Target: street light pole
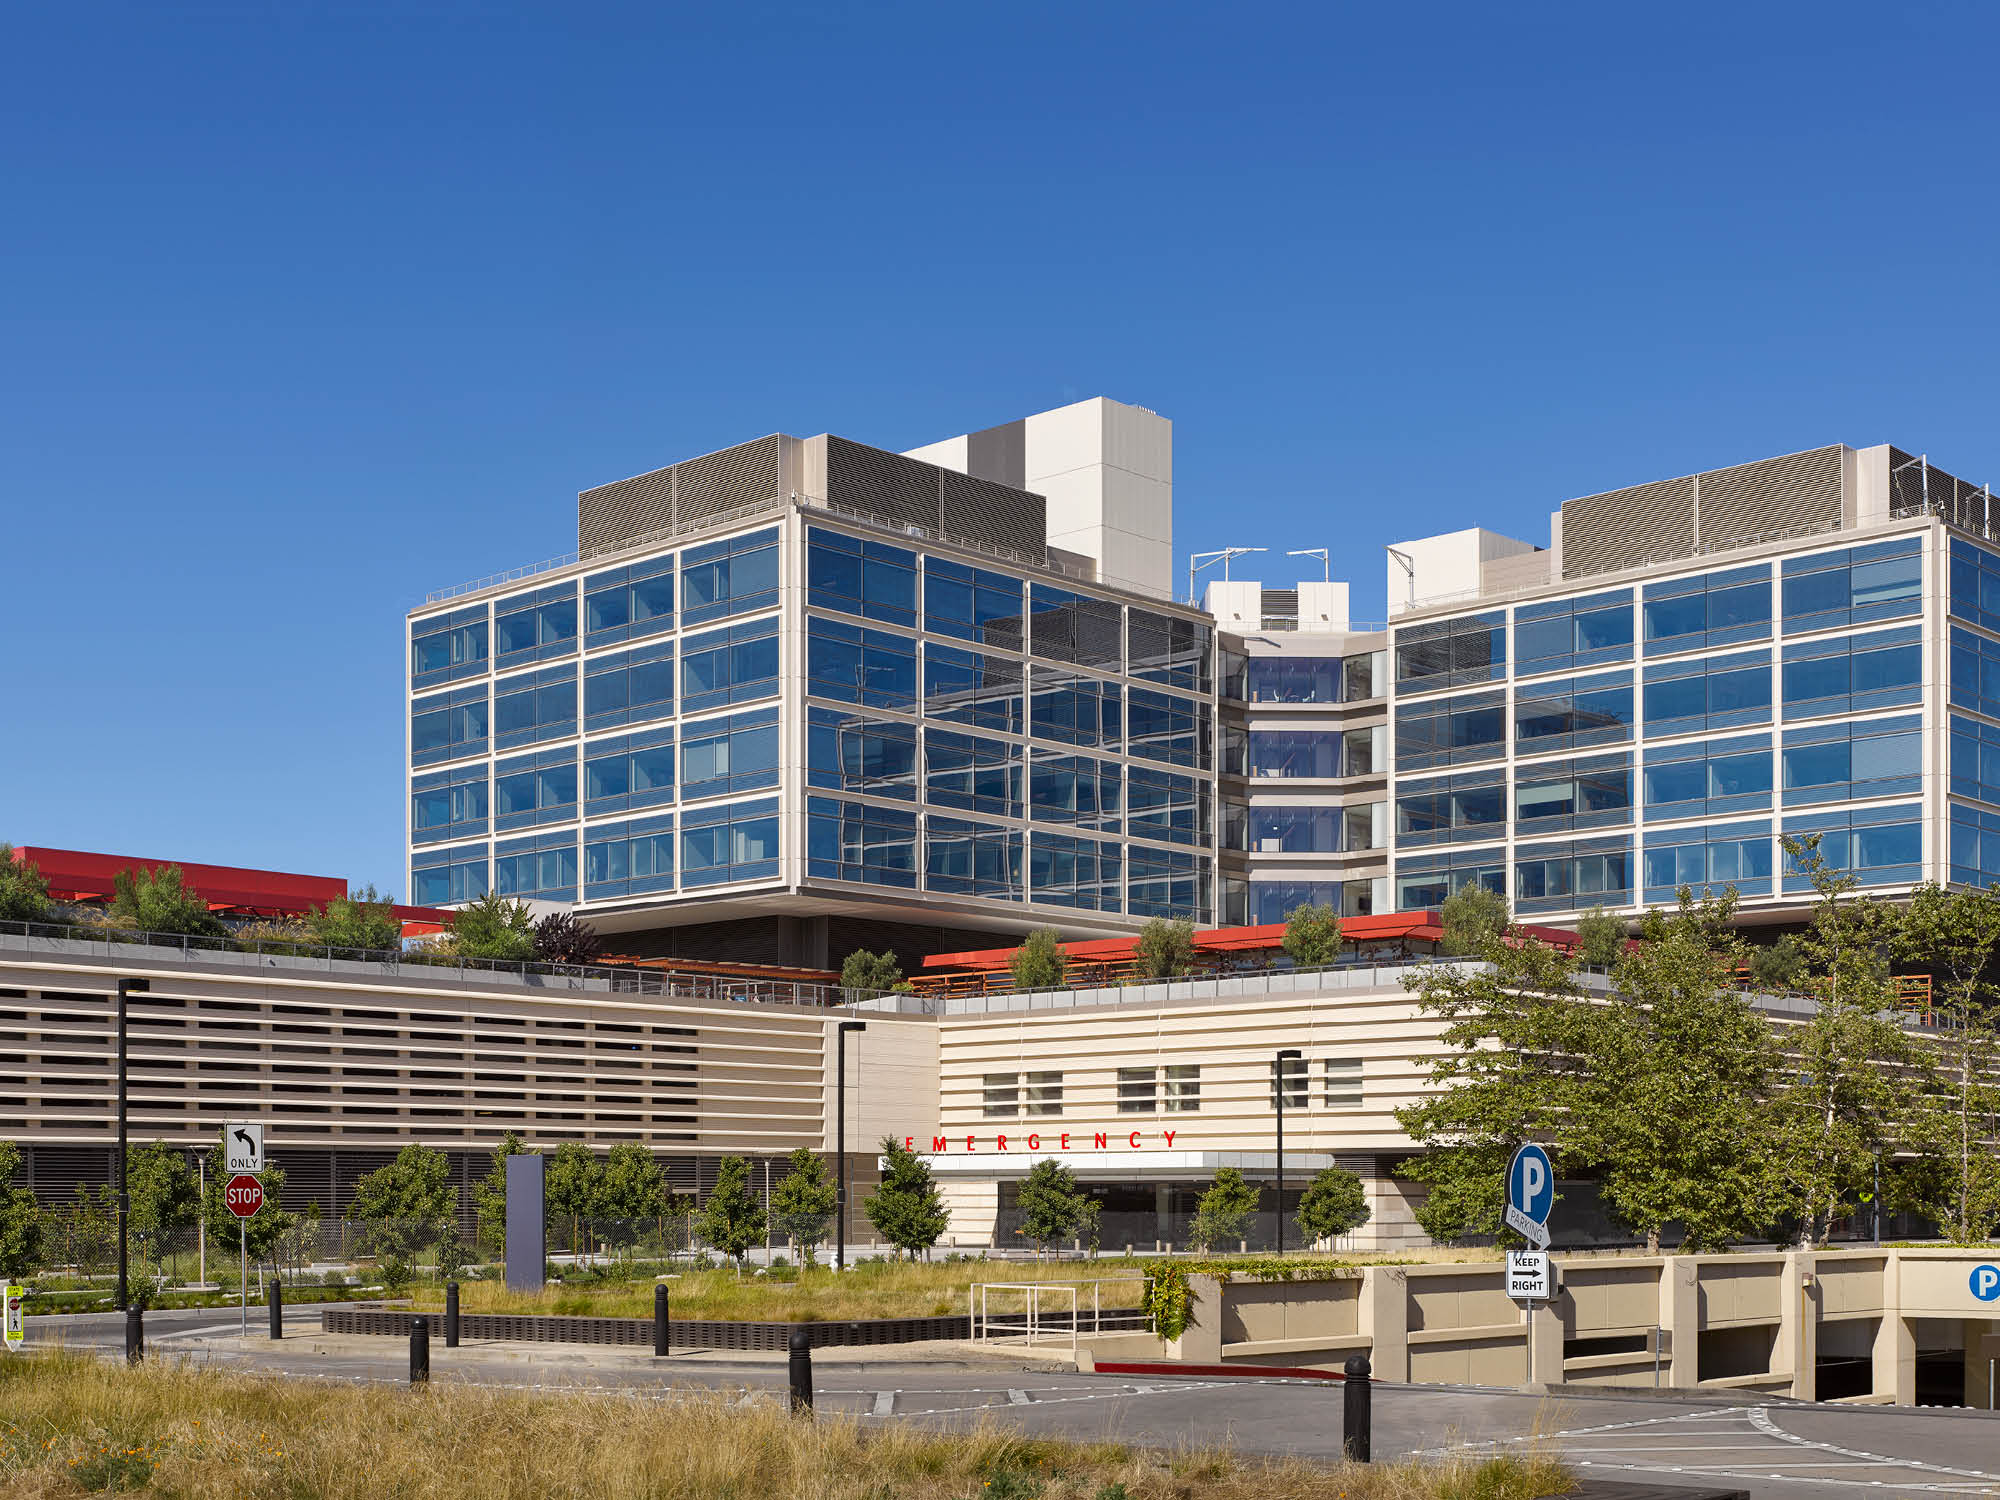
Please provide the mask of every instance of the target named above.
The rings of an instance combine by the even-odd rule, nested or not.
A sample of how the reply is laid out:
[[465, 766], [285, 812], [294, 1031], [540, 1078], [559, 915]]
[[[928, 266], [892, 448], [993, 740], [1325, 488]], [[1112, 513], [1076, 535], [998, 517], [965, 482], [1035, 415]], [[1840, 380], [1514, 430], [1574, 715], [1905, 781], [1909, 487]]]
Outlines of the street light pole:
[[836, 1035], [836, 1060], [837, 1074], [836, 1097], [837, 1124], [836, 1129], [837, 1182], [836, 1227], [836, 1271], [844, 1271], [848, 1190], [848, 1176], [846, 1146], [846, 1114], [845, 1103], [846, 1081], [845, 1055], [847, 1034], [866, 1030], [866, 1022], [845, 1020], [838, 1023]]
[[116, 1306], [121, 1310], [128, 1308], [128, 1264], [127, 1231], [129, 1215], [129, 1192], [127, 1166], [128, 1044], [128, 998], [131, 993], [147, 991], [148, 983], [143, 979], [122, 977], [116, 981], [116, 1078], [117, 1189], [116, 1206], [118, 1244]]
[[1293, 1060], [1302, 1060], [1304, 1054], [1299, 1049], [1282, 1049], [1276, 1055], [1277, 1082], [1276, 1140], [1277, 1152], [1276, 1180], [1277, 1186], [1277, 1211], [1276, 1250], [1281, 1256], [1284, 1251], [1285, 1191], [1284, 1126], [1284, 1110], [1288, 1079], [1288, 1063]]

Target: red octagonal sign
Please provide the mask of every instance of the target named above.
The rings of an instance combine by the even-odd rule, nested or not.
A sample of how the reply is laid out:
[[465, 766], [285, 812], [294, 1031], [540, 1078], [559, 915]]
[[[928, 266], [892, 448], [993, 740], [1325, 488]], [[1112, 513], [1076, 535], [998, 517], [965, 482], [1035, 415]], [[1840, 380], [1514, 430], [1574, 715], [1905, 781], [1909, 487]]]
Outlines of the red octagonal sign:
[[226, 1187], [224, 1195], [226, 1205], [231, 1214], [241, 1219], [252, 1217], [258, 1212], [264, 1202], [264, 1193], [260, 1183], [256, 1177], [248, 1174], [239, 1174], [232, 1177]]

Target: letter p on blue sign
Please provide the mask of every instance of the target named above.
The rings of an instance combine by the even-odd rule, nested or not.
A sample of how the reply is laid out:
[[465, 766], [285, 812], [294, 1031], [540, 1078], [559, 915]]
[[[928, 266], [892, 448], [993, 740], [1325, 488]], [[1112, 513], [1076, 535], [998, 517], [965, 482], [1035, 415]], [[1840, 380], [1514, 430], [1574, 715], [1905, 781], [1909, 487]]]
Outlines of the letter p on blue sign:
[[1973, 1295], [1981, 1301], [1990, 1302], [2000, 1298], [2000, 1267], [1989, 1263], [1975, 1266], [1970, 1273], [1969, 1284]]

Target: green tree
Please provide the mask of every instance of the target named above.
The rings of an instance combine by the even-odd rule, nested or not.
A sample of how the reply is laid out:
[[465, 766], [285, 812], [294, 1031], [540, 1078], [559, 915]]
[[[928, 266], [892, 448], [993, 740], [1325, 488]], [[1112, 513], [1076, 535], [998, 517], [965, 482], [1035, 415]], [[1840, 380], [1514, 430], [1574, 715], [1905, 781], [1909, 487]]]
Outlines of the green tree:
[[43, 922], [48, 920], [53, 910], [48, 884], [36, 864], [19, 855], [12, 844], [0, 842], [0, 922]]
[[443, 1152], [416, 1143], [402, 1148], [391, 1163], [358, 1179], [345, 1219], [365, 1225], [364, 1244], [377, 1256], [398, 1255], [407, 1259], [438, 1242], [446, 1225], [456, 1226], [457, 1196], [450, 1180], [450, 1162]]
[[1010, 958], [1010, 971], [1015, 986], [1022, 990], [1058, 988], [1064, 984], [1067, 976], [1068, 959], [1061, 946], [1060, 934], [1053, 928], [1043, 928], [1030, 932]]
[[477, 1225], [477, 1241], [483, 1251], [496, 1260], [505, 1256], [506, 1203], [506, 1160], [511, 1156], [525, 1153], [527, 1149], [518, 1133], [510, 1130], [506, 1132], [491, 1156], [491, 1166], [487, 1174], [474, 1184], [473, 1194]]
[[400, 952], [402, 945], [402, 923], [394, 914], [392, 897], [378, 894], [373, 884], [327, 903], [324, 907], [309, 913], [304, 920], [311, 942], [326, 947], [375, 952]]
[[1225, 1248], [1246, 1238], [1249, 1224], [1259, 1204], [1259, 1193], [1235, 1167], [1220, 1167], [1210, 1186], [1198, 1201], [1189, 1232], [1193, 1242], [1205, 1249]]
[[779, 1232], [794, 1243], [798, 1256], [806, 1264], [811, 1264], [814, 1247], [825, 1238], [837, 1207], [837, 1186], [824, 1161], [807, 1147], [794, 1148], [788, 1159], [789, 1171], [774, 1187], [772, 1197], [775, 1222]]
[[1669, 1222], [1683, 1224], [1687, 1249], [1712, 1249], [1753, 1235], [1769, 1224], [1774, 1202], [1770, 1150], [1775, 1126], [1769, 1103], [1780, 1059], [1771, 1024], [1730, 987], [1741, 957], [1732, 932], [1735, 892], [1697, 901], [1685, 886], [1674, 914], [1647, 913], [1639, 944], [1620, 958], [1611, 991], [1598, 1003], [1579, 1003], [1567, 1102], [1555, 1127], [1568, 1157], [1597, 1166], [1606, 1204], [1655, 1251]]
[[641, 1143], [625, 1142], [611, 1147], [603, 1160], [594, 1212], [598, 1217], [630, 1222], [660, 1219], [669, 1211], [671, 1198], [661, 1164], [656, 1156]]
[[248, 1219], [238, 1219], [229, 1212], [224, 1194], [231, 1175], [226, 1169], [219, 1140], [208, 1155], [203, 1213], [211, 1251], [211, 1269], [217, 1252], [242, 1247], [253, 1265], [269, 1259], [282, 1237], [291, 1229], [295, 1218], [280, 1208], [285, 1179], [283, 1170], [272, 1165], [256, 1176], [264, 1191], [264, 1200], [257, 1213]]
[[877, 1191], [864, 1203], [864, 1211], [877, 1232], [901, 1253], [912, 1258], [933, 1248], [949, 1226], [950, 1214], [935, 1183], [929, 1163], [892, 1137], [885, 1137], [881, 1150], [888, 1163]]
[[713, 1248], [737, 1261], [739, 1272], [749, 1251], [766, 1241], [768, 1220], [763, 1206], [749, 1187], [749, 1162], [740, 1156], [725, 1156], [718, 1165], [717, 1178], [697, 1218], [697, 1229]]
[[1777, 1098], [1777, 1173], [1784, 1208], [1797, 1223], [1801, 1248], [1823, 1245], [1834, 1223], [1871, 1192], [1880, 1160], [1897, 1144], [1918, 1097], [1912, 1072], [1923, 1060], [1893, 1015], [1893, 993], [1884, 953], [1893, 938], [1895, 910], [1881, 901], [1848, 898], [1856, 879], [1833, 871], [1819, 853], [1820, 835], [1781, 839], [1790, 865], [1810, 878], [1818, 899], [1803, 945], [1808, 964], [1806, 983], [1816, 1002], [1813, 1014], [1786, 1037], [1787, 1067]]
[[13, 1186], [13, 1179], [20, 1169], [21, 1151], [13, 1142], [0, 1140], [0, 1279], [12, 1280], [25, 1277], [41, 1267], [44, 1242], [43, 1216], [32, 1192], [27, 1188]]
[[1301, 1198], [1296, 1217], [1300, 1230], [1309, 1242], [1328, 1240], [1350, 1233], [1366, 1224], [1371, 1216], [1363, 1184], [1357, 1174], [1333, 1164], [1316, 1173]]
[[1752, 983], [1759, 990], [1769, 994], [1794, 990], [1805, 973], [1806, 961], [1804, 951], [1797, 937], [1785, 933], [1769, 944], [1754, 946], [1748, 950], [1748, 964]]
[[1483, 885], [1469, 882], [1447, 897], [1440, 911], [1443, 952], [1448, 955], [1484, 957], [1506, 931], [1510, 922], [1505, 896]]
[[567, 1227], [570, 1253], [577, 1254], [582, 1250], [582, 1221], [596, 1213], [601, 1194], [602, 1163], [598, 1157], [580, 1142], [570, 1141], [561, 1144], [551, 1157], [545, 1171], [545, 1212], [549, 1224]]
[[1022, 1218], [1022, 1230], [1035, 1243], [1038, 1259], [1050, 1242], [1068, 1238], [1077, 1231], [1088, 1197], [1080, 1192], [1074, 1172], [1055, 1159], [1047, 1158], [1033, 1164], [1019, 1188], [1018, 1203]]
[[1194, 926], [1192, 921], [1153, 917], [1144, 924], [1136, 942], [1136, 964], [1138, 976], [1145, 979], [1164, 979], [1186, 974], [1191, 968], [1195, 957]]
[[1520, 1142], [1534, 1140], [1546, 1145], [1559, 1172], [1566, 1156], [1558, 1139], [1573, 1092], [1582, 1021], [1574, 958], [1532, 938], [1516, 944], [1492, 944], [1486, 967], [1426, 966], [1404, 980], [1423, 1010], [1442, 1019], [1442, 1048], [1430, 1066], [1432, 1088], [1417, 1102], [1395, 1110], [1403, 1131], [1427, 1151], [1398, 1168], [1403, 1175], [1427, 1184], [1430, 1192], [1414, 1214], [1425, 1232], [1441, 1242], [1502, 1233], [1506, 1166]]
[[1282, 947], [1295, 965], [1301, 968], [1317, 968], [1332, 965], [1338, 961], [1343, 941], [1340, 915], [1331, 904], [1300, 904], [1289, 912], [1286, 919]]
[[1896, 927], [1897, 957], [1929, 971], [1933, 981], [1935, 1030], [1927, 1040], [1929, 1091], [1920, 1103], [1907, 1145], [1916, 1149], [1916, 1160], [1900, 1164], [1897, 1173], [1905, 1202], [1939, 1224], [1946, 1238], [1962, 1243], [1984, 1242], [2000, 1224], [2000, 1106], [2000, 1035], [1996, 1033], [1994, 974], [2000, 955], [2000, 890], [1990, 887], [1952, 892], [1928, 882], [1916, 888]]
[[114, 896], [108, 912], [112, 925], [125, 930], [188, 936], [223, 936], [228, 929], [212, 914], [206, 901], [187, 890], [183, 870], [170, 864], [153, 870], [127, 869], [114, 875]]
[[1592, 906], [1577, 922], [1577, 951], [1581, 963], [1589, 968], [1610, 969], [1618, 963], [1626, 951], [1625, 923], [1607, 913], [1601, 906]]
[[453, 918], [451, 933], [456, 950], [462, 957], [522, 963], [534, 957], [534, 920], [528, 904], [489, 891], [459, 910]]
[[174, 1233], [196, 1225], [202, 1213], [199, 1180], [184, 1151], [156, 1140], [133, 1149], [128, 1162], [127, 1179], [130, 1202], [128, 1229], [149, 1252], [148, 1258], [158, 1267], [168, 1247], [167, 1241]]
[[893, 991], [903, 982], [904, 977], [893, 950], [877, 954], [864, 949], [858, 949], [847, 955], [842, 964], [840, 984], [843, 989], [874, 993]]

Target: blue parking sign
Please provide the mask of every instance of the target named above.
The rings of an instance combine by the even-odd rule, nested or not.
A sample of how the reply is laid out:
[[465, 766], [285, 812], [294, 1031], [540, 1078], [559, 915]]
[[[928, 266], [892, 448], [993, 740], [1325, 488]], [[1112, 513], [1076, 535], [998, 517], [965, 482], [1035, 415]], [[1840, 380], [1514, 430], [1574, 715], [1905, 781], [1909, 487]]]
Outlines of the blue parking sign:
[[2000, 1298], [2000, 1266], [1989, 1263], [1974, 1266], [1970, 1274], [1969, 1283], [1973, 1295], [1980, 1300], [1990, 1302]]
[[1537, 1224], [1546, 1224], [1553, 1207], [1555, 1181], [1551, 1161], [1545, 1150], [1531, 1143], [1519, 1147], [1510, 1165], [1508, 1175], [1508, 1201], [1510, 1206]]

